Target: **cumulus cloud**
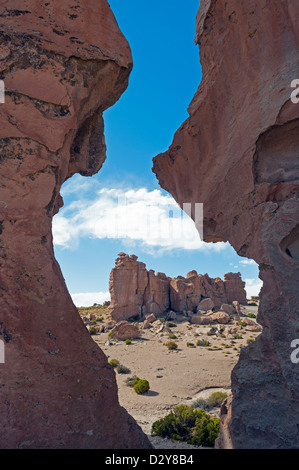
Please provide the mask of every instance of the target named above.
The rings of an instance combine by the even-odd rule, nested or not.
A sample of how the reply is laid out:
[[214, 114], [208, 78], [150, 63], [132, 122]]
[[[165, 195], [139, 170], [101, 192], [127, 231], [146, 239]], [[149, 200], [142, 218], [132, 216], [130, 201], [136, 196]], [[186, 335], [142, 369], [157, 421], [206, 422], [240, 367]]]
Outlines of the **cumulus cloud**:
[[241, 260], [240, 263], [241, 264], [245, 266], [253, 265], [257, 265], [257, 264], [254, 260], [246, 259], [245, 260]]
[[[54, 217], [53, 226], [54, 245], [68, 248], [76, 248], [81, 238], [85, 237], [103, 239], [121, 239], [124, 244], [128, 246], [141, 245], [143, 249], [151, 253], [157, 250], [164, 251], [176, 249], [193, 250], [210, 250], [219, 251], [226, 247], [226, 243], [209, 244], [202, 241], [192, 219], [182, 211], [171, 196], [165, 195], [159, 190], [150, 191], [145, 188], [130, 189], [110, 188], [95, 189], [92, 196], [89, 190], [89, 198], [83, 193], [89, 189], [86, 184], [82, 187], [79, 182], [81, 196], [75, 199]], [[80, 194], [73, 189], [71, 195]], [[198, 204], [198, 214], [202, 206]], [[70, 194], [68, 187], [65, 194]], [[191, 208], [186, 203], [186, 210]]]
[[256, 278], [258, 279], [245, 279], [245, 289], [247, 293], [247, 298], [251, 298], [251, 296], [258, 296], [263, 285], [263, 283], [260, 279]]
[[110, 293], [108, 292], [97, 292], [93, 293], [82, 293], [70, 294], [74, 303], [77, 307], [87, 307], [91, 306], [96, 303], [98, 304], [102, 304], [106, 301], [110, 301]]

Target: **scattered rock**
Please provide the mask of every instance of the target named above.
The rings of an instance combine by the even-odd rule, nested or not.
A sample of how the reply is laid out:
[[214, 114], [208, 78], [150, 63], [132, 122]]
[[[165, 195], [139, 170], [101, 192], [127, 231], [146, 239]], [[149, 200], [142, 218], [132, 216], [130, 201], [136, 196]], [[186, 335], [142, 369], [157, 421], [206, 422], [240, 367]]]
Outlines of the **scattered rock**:
[[119, 340], [134, 339], [138, 338], [139, 336], [139, 330], [138, 326], [132, 324], [126, 321], [122, 321], [118, 323], [115, 326], [111, 331], [110, 338], [114, 338]]

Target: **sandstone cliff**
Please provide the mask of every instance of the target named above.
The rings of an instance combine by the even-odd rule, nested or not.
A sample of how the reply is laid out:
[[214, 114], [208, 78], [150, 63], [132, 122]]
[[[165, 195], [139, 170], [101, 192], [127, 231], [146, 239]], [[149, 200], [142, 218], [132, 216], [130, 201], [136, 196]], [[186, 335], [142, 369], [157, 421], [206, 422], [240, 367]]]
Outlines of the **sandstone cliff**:
[[290, 361], [291, 343], [298, 335], [299, 305], [299, 256], [298, 252], [299, 194], [298, 152], [299, 142], [299, 105], [291, 101], [292, 81], [299, 78], [299, 3], [295, 0], [255, 0], [249, 1], [229, 0], [225, 2], [214, 0], [201, 0], [197, 18], [196, 41], [199, 46], [203, 73], [203, 79], [189, 107], [189, 117], [178, 130], [168, 151], [154, 158], [154, 171], [162, 187], [171, 193], [181, 206], [187, 202], [204, 204], [204, 240], [208, 242], [229, 241], [239, 255], [254, 259], [260, 266], [260, 277], [263, 281], [258, 321], [264, 328], [259, 340], [242, 350], [239, 363], [232, 374], [232, 407], [223, 418], [223, 425], [219, 442], [220, 446], [230, 445], [237, 448], [299, 448], [298, 424], [299, 420], [298, 397], [299, 381], [298, 366]]
[[4, 80], [6, 92], [5, 103], [0, 105], [0, 243], [1, 265], [0, 292], [0, 339], [5, 342], [5, 364], [0, 364], [0, 448], [131, 448], [150, 447], [149, 442], [135, 422], [118, 403], [115, 375], [105, 356], [95, 344], [83, 324], [67, 290], [61, 271], [54, 257], [51, 228], [53, 216], [61, 206], [60, 188], [64, 181], [77, 172], [83, 175], [92, 175], [100, 169], [105, 158], [105, 147], [102, 112], [116, 102], [126, 88], [132, 65], [131, 53], [106, 0], [88, 0], [79, 3], [69, 0], [54, 1], [14, 0], [9, 2], [0, 0], [0, 78]]
[[120, 253], [110, 274], [109, 290], [111, 297], [111, 316], [116, 321], [126, 320], [137, 316], [140, 320], [149, 314], [162, 315], [170, 311], [183, 314], [196, 313], [200, 302], [204, 298], [211, 298], [214, 307], [219, 308], [223, 304], [231, 303], [236, 300], [242, 304], [247, 304], [246, 297], [245, 284], [242, 280], [240, 273], [228, 273], [223, 282], [220, 278], [212, 279], [207, 274], [199, 275], [195, 270], [188, 273], [187, 278], [180, 276], [173, 279], [162, 273], [155, 274], [153, 270], [147, 270], [145, 264], [138, 261], [135, 255], [130, 256], [124, 253]]

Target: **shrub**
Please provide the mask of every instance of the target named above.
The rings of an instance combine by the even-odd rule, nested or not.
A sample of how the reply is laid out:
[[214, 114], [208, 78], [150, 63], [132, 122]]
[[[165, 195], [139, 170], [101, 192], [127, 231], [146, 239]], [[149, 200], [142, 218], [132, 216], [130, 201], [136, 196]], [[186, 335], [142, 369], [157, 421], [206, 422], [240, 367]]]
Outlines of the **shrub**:
[[159, 436], [163, 438], [167, 438], [185, 441], [189, 444], [197, 446], [213, 447], [219, 432], [219, 418], [210, 416], [203, 409], [195, 409], [186, 405], [179, 405], [167, 416], [153, 423], [152, 428], [152, 436]]
[[247, 317], [248, 315], [248, 318], [252, 318], [255, 319], [256, 317], [257, 316], [253, 313], [248, 313]]
[[177, 327], [177, 325], [173, 322], [169, 321], [168, 323], [168, 327], [170, 328]]
[[169, 333], [168, 335], [170, 339], [177, 339], [177, 336], [174, 334], [170, 332]]
[[248, 339], [247, 340], [247, 344], [253, 343], [254, 341], [254, 339], [250, 338]]
[[126, 382], [127, 386], [132, 387], [133, 387], [137, 384], [136, 383], [141, 379], [135, 375], [132, 377], [127, 378]]
[[170, 341], [163, 344], [170, 350], [174, 350], [178, 348], [177, 342], [176, 344], [174, 341]]
[[130, 369], [125, 366], [120, 364], [116, 368], [117, 373], [120, 374], [129, 374], [131, 372]]
[[129, 339], [126, 339], [125, 344], [127, 345], [131, 345], [132, 343], [133, 342]]
[[210, 406], [205, 399], [201, 398], [197, 398], [192, 404], [192, 408], [199, 408], [205, 411], [209, 411], [211, 407]]
[[237, 339], [243, 339], [243, 337], [242, 336], [238, 334], [234, 334], [234, 338]]
[[150, 388], [149, 383], [147, 380], [143, 379], [138, 379], [134, 386], [134, 390], [136, 393], [141, 395], [142, 394], [146, 393], [149, 389]]
[[211, 394], [209, 398], [207, 400], [208, 405], [211, 407], [217, 407], [221, 406], [222, 402], [227, 398], [227, 394], [219, 391], [220, 392], [215, 392]]
[[120, 362], [116, 359], [111, 359], [109, 362], [110, 365], [114, 368], [120, 365]]
[[97, 333], [97, 331], [95, 327], [93, 326], [92, 325], [89, 331], [91, 336], [92, 335], [96, 335]]
[[198, 345], [196, 346], [203, 346], [205, 347], [210, 346], [210, 342], [206, 340], [202, 339], [200, 340], [198, 340], [196, 344]]
[[190, 342], [188, 342], [186, 343], [187, 347], [195, 348], [193, 347], [195, 347], [194, 343]]

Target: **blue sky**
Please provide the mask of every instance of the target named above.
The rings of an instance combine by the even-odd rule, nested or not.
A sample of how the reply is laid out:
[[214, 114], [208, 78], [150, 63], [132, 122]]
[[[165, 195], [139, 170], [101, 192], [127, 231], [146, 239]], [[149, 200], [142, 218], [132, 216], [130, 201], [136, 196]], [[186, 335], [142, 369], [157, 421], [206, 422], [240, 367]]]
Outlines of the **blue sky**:
[[99, 173], [89, 179], [76, 175], [62, 186], [62, 194], [65, 205], [54, 219], [53, 228], [55, 253], [76, 306], [86, 306], [109, 299], [108, 289], [109, 275], [119, 252], [133, 253], [151, 269], [172, 276], [185, 275], [194, 268], [201, 274], [207, 273], [212, 277], [223, 277], [226, 272], [241, 272], [246, 284], [248, 295], [257, 295], [261, 286], [258, 276], [257, 264], [238, 257], [229, 244], [208, 244], [202, 243], [190, 219], [182, 214], [169, 194], [161, 189], [152, 171], [152, 158], [168, 148], [177, 129], [188, 116], [187, 108], [201, 80], [201, 72], [198, 47], [194, 44], [196, 16], [199, 0], [189, 0], [183, 4], [180, 0], [152, 0], [148, 2], [137, 0], [110, 0], [109, 2], [121, 29], [131, 45], [134, 65], [127, 91], [115, 105], [104, 113], [107, 159]]

